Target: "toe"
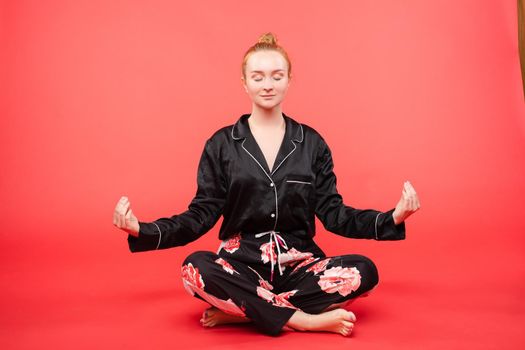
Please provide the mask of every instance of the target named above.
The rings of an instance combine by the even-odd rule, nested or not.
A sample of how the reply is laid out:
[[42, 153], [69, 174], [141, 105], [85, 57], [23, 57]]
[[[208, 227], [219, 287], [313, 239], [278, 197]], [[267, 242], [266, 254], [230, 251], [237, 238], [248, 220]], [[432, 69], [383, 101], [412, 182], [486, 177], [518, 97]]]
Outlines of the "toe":
[[348, 312], [347, 316], [348, 316], [346, 319], [353, 322], [356, 322], [356, 317], [354, 313], [350, 311], [346, 311]]
[[352, 322], [345, 320], [342, 321], [343, 325], [347, 328], [350, 328], [354, 326], [354, 324]]

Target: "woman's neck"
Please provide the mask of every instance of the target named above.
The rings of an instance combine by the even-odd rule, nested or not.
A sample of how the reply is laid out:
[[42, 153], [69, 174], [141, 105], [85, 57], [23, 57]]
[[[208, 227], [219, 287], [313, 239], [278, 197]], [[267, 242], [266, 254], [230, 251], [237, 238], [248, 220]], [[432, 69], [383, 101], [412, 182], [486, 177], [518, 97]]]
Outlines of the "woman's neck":
[[258, 127], [267, 128], [278, 128], [282, 126], [284, 119], [280, 106], [270, 110], [258, 108], [254, 106], [252, 109], [252, 113], [248, 119], [250, 124]]

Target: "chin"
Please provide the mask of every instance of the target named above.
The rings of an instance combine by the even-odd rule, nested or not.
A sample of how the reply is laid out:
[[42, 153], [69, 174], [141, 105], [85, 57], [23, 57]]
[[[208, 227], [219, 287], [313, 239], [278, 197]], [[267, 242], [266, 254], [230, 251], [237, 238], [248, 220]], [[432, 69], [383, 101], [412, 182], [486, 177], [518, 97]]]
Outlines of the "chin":
[[274, 108], [279, 106], [281, 102], [282, 101], [278, 101], [277, 103], [274, 101], [273, 100], [271, 104], [267, 103], [260, 103], [257, 105], [261, 108], [271, 110], [269, 109], [274, 109]]
[[266, 110], [271, 110], [279, 106], [279, 104], [273, 104], [271, 105], [259, 105], [260, 108]]

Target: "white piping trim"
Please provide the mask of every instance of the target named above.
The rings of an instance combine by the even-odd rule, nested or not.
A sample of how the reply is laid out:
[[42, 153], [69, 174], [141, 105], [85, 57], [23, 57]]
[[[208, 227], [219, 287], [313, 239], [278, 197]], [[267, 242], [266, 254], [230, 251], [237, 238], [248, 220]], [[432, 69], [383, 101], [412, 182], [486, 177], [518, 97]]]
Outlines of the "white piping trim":
[[288, 157], [289, 155], [290, 157], [290, 154], [294, 152], [297, 147], [293, 140], [290, 141], [293, 143], [294, 147], [294, 149], [288, 153], [288, 154], [279, 164], [271, 173], [273, 176], [273, 172], [274, 174], [275, 172]]
[[159, 238], [158, 243], [156, 249], [158, 249], [160, 245], [161, 241], [162, 234], [160, 229], [158, 225], [154, 222], [153, 223], [157, 228], [159, 232]]
[[234, 129], [238, 122], [238, 121], [232, 126], [231, 135], [234, 140], [238, 140], [241, 138], [238, 138], [234, 137], [233, 132]]
[[296, 141], [301, 142], [302, 142], [304, 137], [303, 129], [302, 124], [299, 123], [299, 124], [301, 131], [301, 139]]
[[296, 180], [286, 180], [286, 182], [298, 183], [307, 184], [312, 184], [312, 182], [308, 182]]
[[375, 236], [376, 240], [378, 240], [377, 227], [377, 223], [379, 215], [383, 213], [379, 213], [376, 215], [375, 224]]
[[[275, 197], [276, 212], [275, 215], [274, 227], [273, 230], [275, 230], [278, 219], [278, 199], [276, 185], [271, 177], [260, 163], [244, 146], [244, 144], [247, 138], [245, 138], [241, 144], [242, 148], [252, 157], [270, 180], [273, 185]], [[279, 164], [271, 173], [273, 175], [275, 172], [292, 153], [296, 150], [297, 146], [293, 140], [290, 141], [294, 144], [294, 149], [289, 152], [286, 156]], [[233, 139], [238, 140], [242, 138], [234, 138], [233, 131], [239, 120], [232, 126], [231, 135]], [[301, 131], [301, 140], [298, 142], [302, 142], [304, 137], [302, 124], [299, 124]]]
[[270, 175], [266, 172], [264, 168], [259, 162], [244, 146], [246, 140], [245, 138], [241, 145], [244, 150], [253, 158], [263, 171], [265, 174], [270, 180], [273, 185], [274, 192], [275, 196], [276, 212], [274, 226], [273, 230], [274, 229], [275, 230], [278, 217], [278, 202], [276, 185]]

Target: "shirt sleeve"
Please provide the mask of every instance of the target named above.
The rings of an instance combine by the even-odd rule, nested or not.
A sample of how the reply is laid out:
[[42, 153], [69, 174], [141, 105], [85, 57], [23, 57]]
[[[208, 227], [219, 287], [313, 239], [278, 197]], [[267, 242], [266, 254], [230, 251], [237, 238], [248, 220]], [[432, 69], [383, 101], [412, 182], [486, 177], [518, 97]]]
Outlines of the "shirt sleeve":
[[338, 192], [336, 185], [336, 176], [333, 170], [334, 165], [330, 148], [323, 139], [319, 145], [316, 162], [317, 166], [316, 180], [316, 215], [327, 230], [339, 235], [350, 238], [359, 238], [381, 240], [400, 240], [405, 239], [405, 222], [395, 225], [392, 214], [395, 208], [385, 212], [369, 209], [358, 209], [345, 205], [342, 197]]
[[169, 217], [160, 218], [152, 222], [139, 222], [139, 236], [128, 235], [128, 244], [131, 252], [137, 252], [168, 248], [185, 245], [201, 237], [213, 227], [221, 215], [224, 207], [226, 195], [226, 182], [220, 165], [219, 150], [213, 146], [209, 138], [206, 142], [200, 159], [197, 174], [197, 192], [185, 212]]

